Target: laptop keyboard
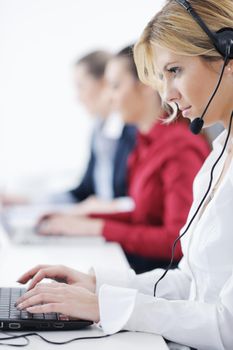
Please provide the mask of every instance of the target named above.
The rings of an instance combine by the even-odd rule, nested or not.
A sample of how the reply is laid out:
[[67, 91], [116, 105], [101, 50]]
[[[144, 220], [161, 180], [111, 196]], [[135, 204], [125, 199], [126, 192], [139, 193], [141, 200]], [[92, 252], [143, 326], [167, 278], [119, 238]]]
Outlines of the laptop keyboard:
[[36, 230], [32, 228], [20, 228], [13, 227], [15, 228], [9, 230], [13, 232], [13, 242], [17, 244], [22, 244], [29, 245], [27, 244], [39, 245], [37, 244], [44, 245], [55, 245], [53, 244], [64, 246], [62, 245], [67, 245], [79, 244], [77, 245], [83, 244], [87, 245], [88, 244], [101, 244], [106, 240], [101, 236], [96, 237], [80, 236], [75, 236], [49, 235], [45, 236], [38, 234]]
[[0, 319], [16, 320], [17, 319], [29, 320], [31, 319], [36, 320], [34, 319], [43, 320], [59, 320], [59, 314], [55, 313], [48, 313], [44, 314], [42, 313], [38, 313], [32, 314], [28, 312], [23, 310], [19, 310], [15, 307], [15, 303], [19, 297], [23, 295], [26, 291], [26, 289], [24, 288], [0, 288]]

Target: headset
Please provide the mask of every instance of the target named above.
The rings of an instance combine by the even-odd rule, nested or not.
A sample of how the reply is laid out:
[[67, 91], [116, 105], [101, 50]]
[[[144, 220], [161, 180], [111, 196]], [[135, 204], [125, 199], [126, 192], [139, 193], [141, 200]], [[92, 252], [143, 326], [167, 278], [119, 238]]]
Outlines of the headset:
[[[199, 134], [204, 124], [203, 119], [213, 99], [217, 92], [222, 80], [224, 71], [227, 64], [228, 64], [229, 60], [233, 59], [233, 28], [223, 28], [216, 32], [211, 31], [201, 18], [192, 7], [188, 0], [173, 0], [178, 4], [182, 6], [193, 18], [199, 25], [208, 36], [212, 42], [217, 51], [220, 53], [224, 60], [223, 66], [220, 75], [218, 82], [214, 91], [201, 117], [194, 119], [190, 124], [190, 129], [193, 134]], [[187, 224], [185, 231], [175, 240], [172, 247], [172, 251], [170, 263], [161, 276], [154, 285], [154, 297], [156, 297], [156, 290], [159, 283], [166, 275], [172, 266], [174, 258], [174, 253], [176, 246], [178, 242], [188, 231], [190, 227], [193, 222], [206, 199], [210, 191], [212, 185], [213, 179], [213, 174], [216, 167], [218, 163], [222, 157], [227, 146], [228, 141], [230, 137], [232, 127], [233, 115], [233, 110], [230, 118], [227, 136], [222, 150], [219, 156], [213, 165], [210, 172], [210, 179], [208, 187], [202, 199], [195, 212]]]
[[224, 59], [224, 63], [222, 71], [217, 85], [203, 113], [201, 117], [194, 119], [190, 124], [190, 129], [193, 134], [199, 134], [204, 124], [203, 119], [213, 99], [217, 92], [219, 87], [222, 80], [224, 70], [230, 59], [233, 59], [233, 28], [228, 27], [222, 28], [216, 32], [211, 31], [202, 19], [192, 7], [189, 1], [185, 0], [175, 0], [178, 4], [182, 6], [192, 17], [207, 35], [213, 44], [215, 48]]
[[228, 53], [229, 48], [230, 46], [230, 50], [228, 58], [233, 60], [233, 28], [225, 27], [227, 28], [222, 28], [216, 32], [212, 32], [201, 18], [192, 7], [188, 0], [175, 0], [177, 3], [184, 7], [203, 30], [208, 36], [214, 45], [217, 51], [225, 58]]

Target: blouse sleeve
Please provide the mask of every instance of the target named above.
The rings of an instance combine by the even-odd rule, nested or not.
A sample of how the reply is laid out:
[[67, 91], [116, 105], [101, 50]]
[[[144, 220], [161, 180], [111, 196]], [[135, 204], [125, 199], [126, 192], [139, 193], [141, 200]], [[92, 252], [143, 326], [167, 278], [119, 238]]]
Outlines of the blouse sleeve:
[[[102, 285], [106, 284], [108, 285], [134, 289], [144, 294], [153, 295], [154, 291], [154, 286], [157, 281], [162, 275], [165, 271], [162, 269], [157, 269], [141, 274], [136, 275], [132, 269], [117, 269], [117, 268], [109, 270], [108, 268], [98, 267], [96, 266], [91, 269], [91, 272], [95, 274], [96, 278], [96, 293], [98, 293]], [[169, 299], [184, 299], [188, 298], [190, 287], [191, 280], [190, 276], [190, 272], [184, 258], [183, 258], [179, 264], [179, 268], [169, 271], [164, 279], [158, 284], [157, 292], [157, 296]]]
[[133, 331], [139, 331], [159, 334], [171, 341], [201, 350], [231, 350], [233, 343], [232, 337], [233, 321], [233, 276], [231, 276], [222, 289], [218, 301], [214, 303], [181, 299], [171, 300], [161, 297], [154, 298], [153, 296], [144, 294], [135, 289], [114, 287], [108, 285], [104, 285], [100, 288], [99, 299], [101, 324], [105, 333], [111, 334], [123, 329]]

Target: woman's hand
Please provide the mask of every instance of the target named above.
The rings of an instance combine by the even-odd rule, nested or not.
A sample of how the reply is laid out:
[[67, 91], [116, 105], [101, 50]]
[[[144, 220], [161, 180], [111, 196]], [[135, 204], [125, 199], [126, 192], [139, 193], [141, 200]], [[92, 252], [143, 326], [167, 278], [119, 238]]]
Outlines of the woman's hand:
[[9, 194], [0, 193], [0, 202], [3, 207], [13, 206], [20, 205], [25, 205], [30, 204], [30, 202], [29, 198], [24, 197], [24, 196]]
[[71, 215], [51, 215], [41, 220], [37, 228], [38, 233], [44, 235], [59, 235], [80, 236], [87, 235], [92, 236], [96, 236], [101, 235], [103, 226], [103, 220], [99, 219], [94, 219], [83, 217], [79, 217]]
[[18, 282], [24, 284], [31, 280], [28, 290], [33, 289], [39, 282], [45, 278], [49, 278], [54, 280], [58, 282], [63, 282], [70, 285], [75, 285], [86, 289], [93, 293], [95, 292], [96, 288], [96, 279], [94, 274], [90, 275], [91, 274], [86, 274], [62, 265], [39, 265], [24, 273], [18, 280]]
[[70, 210], [69, 213], [75, 215], [79, 215], [86, 216], [91, 214], [92, 213], [104, 213], [104, 214], [119, 212], [118, 199], [107, 200], [99, 198], [96, 196], [89, 196], [88, 198], [83, 201], [79, 203], [74, 205]]
[[93, 293], [84, 288], [55, 282], [56, 283], [40, 284], [31, 290], [27, 292], [18, 300], [16, 305], [19, 310], [25, 310], [31, 313], [48, 313], [53, 312], [60, 313], [69, 317], [99, 322], [100, 317], [99, 312], [98, 297]]

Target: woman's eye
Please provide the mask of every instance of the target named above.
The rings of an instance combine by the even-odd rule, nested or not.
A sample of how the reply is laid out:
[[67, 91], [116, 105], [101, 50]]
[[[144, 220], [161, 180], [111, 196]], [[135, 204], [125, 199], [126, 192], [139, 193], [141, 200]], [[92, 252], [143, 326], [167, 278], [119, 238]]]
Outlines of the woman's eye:
[[181, 70], [180, 67], [171, 67], [171, 68], [167, 70], [169, 71], [167, 72], [176, 74], [180, 73]]

